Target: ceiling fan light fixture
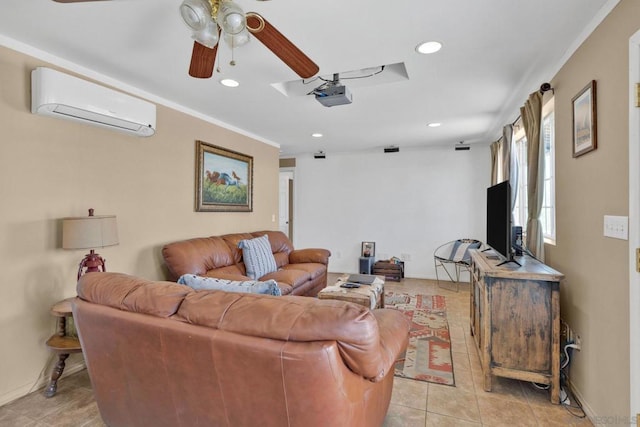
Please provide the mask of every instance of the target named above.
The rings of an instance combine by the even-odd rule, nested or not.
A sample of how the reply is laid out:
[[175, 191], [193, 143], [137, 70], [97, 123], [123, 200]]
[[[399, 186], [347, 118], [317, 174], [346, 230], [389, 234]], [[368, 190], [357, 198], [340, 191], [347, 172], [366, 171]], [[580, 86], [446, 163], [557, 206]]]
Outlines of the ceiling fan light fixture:
[[193, 39], [204, 46], [209, 48], [213, 48], [218, 43], [219, 39], [218, 25], [214, 21], [210, 20], [207, 24], [202, 30], [198, 31], [194, 31], [193, 35]]
[[216, 20], [217, 18], [218, 25], [220, 25], [224, 32], [233, 35], [238, 34], [246, 28], [246, 18], [244, 13], [240, 7], [237, 4], [230, 1], [222, 1], [220, 4]]
[[205, 0], [184, 0], [180, 6], [180, 13], [185, 24], [195, 31], [200, 31], [204, 29], [211, 20], [211, 6], [209, 2]]
[[245, 45], [250, 41], [249, 31], [245, 28], [239, 33], [235, 34], [224, 33], [223, 38], [225, 42], [229, 47], [234, 48]]

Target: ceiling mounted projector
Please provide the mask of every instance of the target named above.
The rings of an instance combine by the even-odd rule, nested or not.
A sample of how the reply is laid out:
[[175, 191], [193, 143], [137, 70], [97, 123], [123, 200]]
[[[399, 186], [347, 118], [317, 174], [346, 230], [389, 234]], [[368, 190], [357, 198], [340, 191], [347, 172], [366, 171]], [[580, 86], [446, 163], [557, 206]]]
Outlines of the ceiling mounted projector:
[[351, 104], [352, 102], [352, 96], [348, 88], [339, 82], [339, 75], [335, 73], [332, 81], [327, 81], [312, 91], [311, 93], [315, 95], [315, 99], [323, 105], [329, 107], [340, 105]]

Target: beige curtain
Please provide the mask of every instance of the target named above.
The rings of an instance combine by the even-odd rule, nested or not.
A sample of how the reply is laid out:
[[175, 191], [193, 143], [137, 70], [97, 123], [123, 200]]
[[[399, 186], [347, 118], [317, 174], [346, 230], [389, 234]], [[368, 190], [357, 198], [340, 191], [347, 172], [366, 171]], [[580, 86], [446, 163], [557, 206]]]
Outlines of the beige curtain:
[[503, 127], [503, 143], [505, 147], [508, 147], [507, 159], [502, 159], [509, 165], [505, 172], [504, 180], [509, 180], [511, 188], [511, 210], [513, 214], [517, 197], [518, 181], [518, 167], [515, 148], [513, 145], [513, 124], [508, 124]]
[[528, 179], [527, 185], [528, 209], [526, 244], [527, 248], [540, 261], [544, 262], [544, 241], [541, 223], [539, 219], [543, 203], [544, 187], [544, 147], [540, 139], [542, 100], [542, 93], [534, 92], [529, 97], [521, 111], [521, 116], [525, 131], [528, 147], [527, 153]]
[[502, 175], [499, 182], [505, 181], [510, 179], [511, 173], [511, 152], [512, 130], [511, 125], [507, 125], [503, 127], [503, 134], [501, 140], [502, 141], [501, 148]]
[[504, 181], [513, 179], [513, 172], [517, 173], [517, 165], [514, 167], [514, 160], [511, 155], [512, 151], [512, 147], [513, 125], [506, 125], [503, 129], [503, 134], [500, 139], [491, 144], [491, 185], [494, 185]]
[[500, 152], [501, 150], [501, 138], [490, 145], [491, 153], [491, 184], [492, 186], [500, 182], [501, 162]]

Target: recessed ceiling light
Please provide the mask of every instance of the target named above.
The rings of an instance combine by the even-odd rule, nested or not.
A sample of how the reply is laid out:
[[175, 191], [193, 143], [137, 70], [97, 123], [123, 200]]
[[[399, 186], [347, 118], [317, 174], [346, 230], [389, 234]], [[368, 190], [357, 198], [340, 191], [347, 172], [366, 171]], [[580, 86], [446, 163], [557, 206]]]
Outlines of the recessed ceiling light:
[[323, 134], [321, 133], [314, 133], [310, 135], [315, 138], [319, 138], [323, 137]]
[[431, 41], [427, 42], [424, 42], [416, 46], [416, 50], [418, 53], [425, 54], [429, 54], [437, 52], [441, 49], [442, 45], [442, 44], [436, 41]]
[[229, 87], [237, 87], [239, 86], [239, 82], [235, 81], [237, 80], [229, 79], [223, 79], [219, 82], [223, 85]]
[[441, 123], [437, 122], [432, 122], [434, 123], [429, 123], [428, 126], [433, 128], [438, 127], [442, 126], [441, 125]]

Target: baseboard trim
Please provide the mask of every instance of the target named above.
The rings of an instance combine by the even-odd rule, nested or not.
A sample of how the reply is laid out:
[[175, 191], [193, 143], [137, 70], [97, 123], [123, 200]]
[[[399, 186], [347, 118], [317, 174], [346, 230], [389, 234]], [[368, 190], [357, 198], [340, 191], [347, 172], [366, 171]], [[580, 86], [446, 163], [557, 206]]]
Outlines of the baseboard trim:
[[[46, 370], [38, 379], [35, 384], [32, 383], [26, 384], [0, 396], [0, 407], [29, 394], [40, 390], [48, 384], [50, 379], [50, 370]], [[64, 378], [68, 376], [76, 373], [86, 368], [84, 360], [81, 360], [76, 363], [65, 366], [64, 372], [59, 381], [63, 381]]]
[[573, 384], [570, 380], [567, 383], [571, 393], [578, 399], [583, 410], [590, 422], [595, 425], [594, 421], [597, 417], [594, 411], [589, 404], [582, 394]]

